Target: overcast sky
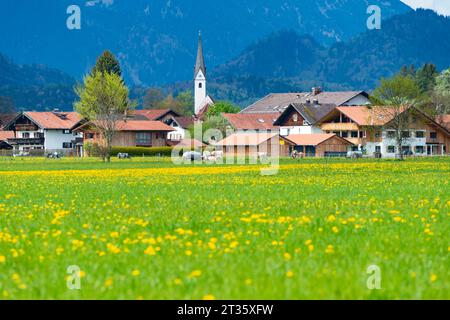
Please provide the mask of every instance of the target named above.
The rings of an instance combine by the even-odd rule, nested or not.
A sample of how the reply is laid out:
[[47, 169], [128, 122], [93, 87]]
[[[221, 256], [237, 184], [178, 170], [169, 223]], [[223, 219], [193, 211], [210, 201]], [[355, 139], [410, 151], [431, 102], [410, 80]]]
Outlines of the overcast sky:
[[448, 15], [450, 16], [450, 0], [400, 0], [414, 8], [419, 8], [417, 7], [434, 9], [436, 11], [441, 14]]

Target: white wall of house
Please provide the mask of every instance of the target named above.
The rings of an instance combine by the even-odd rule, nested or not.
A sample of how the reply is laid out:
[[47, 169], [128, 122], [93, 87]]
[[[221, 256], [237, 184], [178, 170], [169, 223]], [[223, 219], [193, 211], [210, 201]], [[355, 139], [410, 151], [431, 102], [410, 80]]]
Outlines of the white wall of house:
[[323, 133], [323, 132], [319, 127], [311, 126], [294, 126], [290, 127], [281, 127], [280, 130], [280, 135], [282, 136], [286, 136], [292, 134], [314, 134]]
[[370, 102], [370, 100], [368, 98], [361, 94], [359, 94], [342, 105], [347, 106], [363, 106]]
[[184, 139], [185, 139], [186, 131], [185, 129], [179, 126], [174, 126], [175, 123], [172, 123], [171, 127], [177, 131], [173, 131], [168, 133], [168, 139], [174, 141], [178, 141]]
[[[381, 153], [383, 158], [394, 158], [399, 152], [397, 148], [395, 139], [388, 137], [388, 130], [384, 130], [382, 134], [382, 142], [368, 142], [364, 147], [368, 155], [373, 155], [373, 153], [377, 151], [377, 147]], [[422, 130], [410, 130], [410, 138], [405, 139], [403, 142], [403, 146], [408, 146], [412, 152], [415, 156], [423, 156], [427, 155], [426, 131]], [[423, 138], [415, 136], [417, 131], [420, 131], [424, 133], [424, 137]]]
[[44, 133], [45, 142], [44, 145], [45, 150], [53, 150], [72, 149], [70, 148], [64, 148], [63, 145], [65, 143], [71, 143], [77, 137], [81, 137], [81, 135], [77, 134], [74, 135], [72, 132], [68, 133], [64, 133], [64, 130], [45, 130]]

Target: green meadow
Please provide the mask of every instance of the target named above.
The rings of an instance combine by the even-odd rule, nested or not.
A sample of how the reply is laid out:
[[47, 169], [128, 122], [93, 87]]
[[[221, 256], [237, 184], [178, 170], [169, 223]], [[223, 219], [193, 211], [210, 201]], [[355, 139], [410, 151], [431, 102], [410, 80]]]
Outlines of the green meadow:
[[275, 175], [262, 175], [259, 165], [175, 165], [166, 158], [137, 158], [105, 164], [95, 159], [69, 159], [55, 160], [33, 159], [0, 159], [0, 299], [450, 299], [449, 257], [450, 253], [450, 160], [446, 158], [409, 159], [403, 162], [384, 160], [282, 160]]

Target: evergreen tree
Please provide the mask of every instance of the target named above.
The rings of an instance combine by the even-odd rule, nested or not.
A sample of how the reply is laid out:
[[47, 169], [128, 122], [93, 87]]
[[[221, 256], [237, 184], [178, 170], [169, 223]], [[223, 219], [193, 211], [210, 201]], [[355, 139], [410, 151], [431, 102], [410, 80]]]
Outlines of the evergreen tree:
[[118, 75], [120, 78], [122, 74], [120, 65], [118, 61], [114, 55], [108, 50], [106, 50], [99, 56], [94, 67], [93, 68], [91, 74], [93, 75], [97, 72], [108, 73], [112, 73]]
[[427, 63], [425, 65], [418, 70], [417, 71], [415, 75], [415, 79], [417, 84], [420, 88], [422, 93], [430, 93], [434, 88], [436, 84], [436, 78], [439, 74], [437, 71], [435, 64]]

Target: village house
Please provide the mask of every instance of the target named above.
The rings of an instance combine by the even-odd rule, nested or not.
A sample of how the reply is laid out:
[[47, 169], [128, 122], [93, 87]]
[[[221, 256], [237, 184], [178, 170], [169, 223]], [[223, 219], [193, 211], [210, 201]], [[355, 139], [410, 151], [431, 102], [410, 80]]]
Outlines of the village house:
[[278, 156], [283, 157], [289, 156], [290, 152], [290, 147], [294, 145], [292, 142], [281, 136], [277, 133], [272, 133], [242, 132], [233, 134], [218, 142], [215, 145], [217, 151], [222, 151], [225, 156], [252, 157], [258, 157], [259, 154], [263, 154], [276, 157]]
[[352, 91], [330, 92], [321, 91], [323, 90], [319, 87], [315, 87], [309, 92], [287, 93], [272, 93], [257, 101], [241, 111], [240, 114], [257, 113], [275, 113], [273, 112], [283, 113], [291, 104], [312, 105], [319, 106], [323, 105], [344, 106], [363, 106], [370, 103], [369, 96], [365, 91]]
[[228, 129], [235, 131], [237, 133], [243, 133], [247, 131], [266, 132], [270, 133], [273, 132], [279, 132], [279, 127], [274, 125], [275, 121], [276, 121], [280, 114], [278, 113], [252, 114], [233, 114], [223, 113], [222, 116], [226, 119], [229, 124]]
[[349, 149], [353, 144], [349, 141], [334, 134], [292, 134], [285, 137], [288, 140], [294, 145], [290, 147], [290, 154], [295, 150], [300, 156], [309, 157], [345, 157]]
[[14, 132], [12, 131], [6, 131], [0, 130], [0, 150], [12, 150], [13, 148], [13, 146], [12, 145], [8, 143], [8, 139], [14, 138]]
[[447, 154], [450, 146], [450, 133], [447, 129], [428, 116], [423, 112], [413, 107], [402, 112], [410, 112], [414, 111], [414, 121], [410, 122], [409, 128], [402, 133], [404, 140], [402, 150], [397, 150], [395, 139], [395, 131], [389, 125], [393, 119], [393, 112], [389, 112], [389, 107], [372, 107], [360, 106], [358, 107], [337, 107], [317, 122], [317, 126], [323, 131], [330, 134], [335, 134], [349, 141], [354, 145], [352, 150], [360, 150], [369, 155], [377, 153], [384, 157], [393, 157], [400, 152], [404, 154], [421, 156], [432, 155], [443, 155]]
[[318, 134], [323, 132], [319, 127], [315, 126], [316, 121], [321, 118], [335, 108], [335, 104], [328, 104], [300, 103], [292, 103], [281, 113], [273, 125], [280, 127], [280, 135], [285, 136], [293, 134]]
[[[140, 120], [122, 120], [116, 123], [116, 130], [112, 142], [112, 146], [129, 147], [162, 147], [168, 145], [168, 133], [174, 131], [171, 127], [160, 121]], [[89, 122], [76, 129], [77, 132], [82, 132], [83, 134], [84, 144], [88, 143], [101, 145], [103, 142], [103, 138], [93, 122]]]
[[7, 139], [7, 143], [11, 145], [15, 153], [20, 154], [26, 154], [33, 151], [46, 153], [55, 152], [74, 155], [75, 154], [81, 154], [82, 150], [82, 134], [73, 130], [82, 123], [81, 117], [75, 112], [63, 112], [55, 111], [53, 112], [24, 112], [17, 115], [4, 126], [4, 130], [13, 132], [14, 136]]
[[196, 120], [192, 117], [187, 116], [185, 117], [175, 117], [165, 122], [168, 125], [172, 127], [174, 131], [170, 132], [168, 138], [170, 141], [174, 141], [175, 142], [180, 141], [186, 138], [188, 129], [196, 123]]

